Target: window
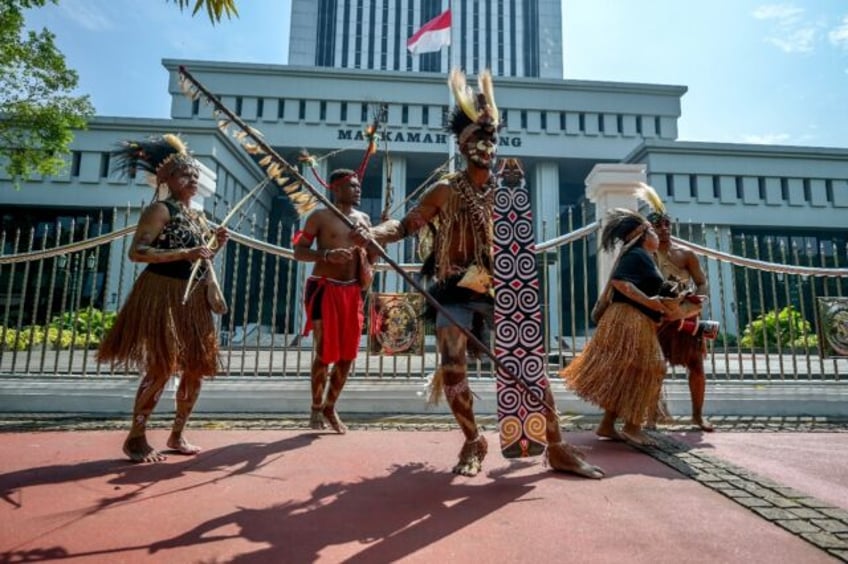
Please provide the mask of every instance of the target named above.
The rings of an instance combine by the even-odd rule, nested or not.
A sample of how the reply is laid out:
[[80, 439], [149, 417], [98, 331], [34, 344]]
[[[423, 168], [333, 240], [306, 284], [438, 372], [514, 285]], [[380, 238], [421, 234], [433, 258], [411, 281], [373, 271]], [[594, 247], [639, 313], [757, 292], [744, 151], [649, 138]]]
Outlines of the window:
[[405, 103], [403, 106], [402, 104], [401, 117], [401, 123], [404, 124], [408, 124], [409, 114], [409, 109], [408, 107]]
[[303, 121], [306, 117], [306, 101], [304, 100], [299, 100], [299, 108], [298, 119]]
[[237, 96], [235, 100], [235, 113], [236, 115], [240, 116], [242, 115], [243, 105], [243, 99], [241, 96]]
[[368, 111], [368, 104], [366, 103], [362, 103], [361, 106], [361, 110], [360, 121], [366, 124], [369, 120]]
[[71, 174], [72, 177], [77, 177], [80, 175], [81, 161], [81, 153], [78, 151], [72, 151]]
[[257, 101], [257, 118], [261, 118], [263, 117], [264, 109], [264, 98], [258, 98]]
[[425, 105], [425, 106], [422, 107], [422, 122], [425, 126], [429, 125], [429, 107]]
[[282, 99], [278, 99], [278, 110], [277, 115], [278, 119], [282, 119], [284, 117], [285, 109], [285, 100], [281, 98]]
[[191, 111], [191, 115], [196, 117], [199, 113], [199, 99], [194, 99], [192, 102]]
[[347, 119], [347, 104], [346, 100], [341, 102], [340, 111], [340, 117], [341, 121], [346, 121]]
[[319, 118], [322, 122], [326, 120], [326, 101], [321, 100], [319, 106]]
[[110, 160], [110, 153], [106, 152], [101, 154], [100, 167], [100, 177], [105, 178], [109, 176]]

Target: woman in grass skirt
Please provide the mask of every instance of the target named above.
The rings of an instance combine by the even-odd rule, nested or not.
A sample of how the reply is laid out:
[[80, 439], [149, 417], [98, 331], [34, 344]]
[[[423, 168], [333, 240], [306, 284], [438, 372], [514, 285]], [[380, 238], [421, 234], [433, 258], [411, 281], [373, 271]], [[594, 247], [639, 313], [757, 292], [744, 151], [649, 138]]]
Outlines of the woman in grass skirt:
[[[157, 190], [157, 198], [142, 212], [129, 253], [130, 260], [148, 264], [136, 281], [111, 330], [105, 337], [99, 349], [97, 360], [143, 371], [143, 377], [136, 395], [131, 428], [123, 446], [124, 453], [134, 462], [158, 462], [166, 457], [150, 446], [146, 438], [146, 424], [171, 374], [180, 373], [176, 402], [176, 414], [167, 446], [179, 454], [194, 455], [201, 449], [185, 440], [183, 429], [199, 395], [202, 379], [216, 374], [218, 366], [218, 340], [210, 304], [221, 305], [209, 297], [208, 286], [212, 279], [211, 260], [216, 251], [204, 244], [211, 234], [201, 211], [190, 209], [190, 200], [198, 191], [198, 165], [179, 138], [172, 134], [150, 140], [124, 143], [116, 153], [118, 165], [125, 174], [133, 175], [138, 168], [148, 173]], [[193, 264], [197, 260], [203, 260], [198, 285], [183, 305], [183, 297]], [[220, 249], [229, 236], [221, 227], [215, 234], [216, 249]]]
[[[569, 388], [582, 398], [604, 409], [603, 419], [595, 433], [601, 437], [619, 440], [623, 439], [639, 444], [652, 444], [652, 439], [643, 432], [642, 425], [648, 411], [656, 405], [667, 366], [657, 339], [657, 328], [664, 315], [674, 309], [679, 298], [661, 298], [660, 293], [664, 280], [652, 257], [658, 246], [658, 238], [651, 225], [639, 214], [623, 208], [609, 211], [602, 233], [601, 247], [610, 252], [621, 241], [623, 247], [601, 299], [606, 305], [601, 314], [596, 332], [582, 353], [560, 373]], [[616, 418], [622, 418], [625, 424], [620, 432], [615, 429]]]

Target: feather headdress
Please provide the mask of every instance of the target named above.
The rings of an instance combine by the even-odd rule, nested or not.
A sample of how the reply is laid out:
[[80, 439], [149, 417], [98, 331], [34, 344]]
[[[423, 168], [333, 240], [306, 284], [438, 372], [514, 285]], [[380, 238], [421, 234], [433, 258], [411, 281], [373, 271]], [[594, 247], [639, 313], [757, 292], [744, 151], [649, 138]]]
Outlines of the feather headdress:
[[653, 213], [664, 215], [666, 214], [666, 209], [662, 200], [654, 188], [647, 184], [640, 182], [635, 193], [636, 198], [646, 203], [651, 209]]
[[478, 77], [478, 87], [479, 91], [476, 95], [467, 83], [465, 74], [459, 68], [453, 68], [449, 76], [448, 83], [454, 96], [457, 106], [449, 119], [448, 129], [456, 136], [459, 143], [463, 143], [472, 132], [483, 130], [490, 134], [494, 134], [500, 126], [500, 119], [499, 112], [494, 99], [494, 90], [491, 73], [488, 69], [481, 72]]
[[186, 168], [196, 169], [198, 166], [196, 161], [181, 138], [173, 134], [165, 134], [144, 140], [127, 140], [120, 143], [119, 148], [112, 152], [115, 162], [114, 169], [123, 176], [133, 177], [139, 169], [147, 173], [147, 182], [157, 190], [157, 199], [162, 199], [167, 196], [167, 189], [162, 188], [166, 181], [177, 169]]

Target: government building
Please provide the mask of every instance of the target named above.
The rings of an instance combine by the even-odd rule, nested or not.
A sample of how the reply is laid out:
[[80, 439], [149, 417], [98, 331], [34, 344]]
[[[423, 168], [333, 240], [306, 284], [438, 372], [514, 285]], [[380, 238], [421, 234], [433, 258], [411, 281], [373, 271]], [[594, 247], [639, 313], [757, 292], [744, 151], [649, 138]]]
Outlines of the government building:
[[[450, 102], [445, 76], [452, 56], [471, 76], [484, 67], [493, 69], [497, 103], [504, 117], [499, 156], [521, 159], [531, 193], [538, 240], [550, 239], [594, 220], [591, 206], [586, 206], [586, 178], [598, 164], [640, 165], [682, 226], [681, 237], [734, 253], [737, 234], [777, 239], [830, 253], [845, 248], [848, 219], [848, 150], [841, 148], [690, 142], [677, 140], [684, 85], [603, 82], [563, 79], [560, 1], [537, 0], [453, 1], [456, 53], [441, 52], [412, 57], [405, 49], [406, 38], [448, 6], [443, 0], [292, 0], [290, 65], [277, 65], [165, 59], [163, 63], [170, 73], [171, 113], [169, 120], [98, 116], [85, 131], [78, 132], [63, 176], [33, 179], [17, 191], [5, 177], [0, 179], [5, 254], [15, 253], [11, 232], [20, 227], [35, 229], [36, 238], [48, 234], [56, 222], [77, 225], [79, 239], [134, 223], [143, 204], [150, 201], [152, 190], [141, 178], [128, 182], [111, 175], [109, 152], [119, 140], [169, 132], [180, 132], [204, 165], [202, 204], [216, 219], [265, 177], [259, 166], [231, 139], [218, 130], [209, 105], [186, 98], [179, 88], [178, 69], [182, 64], [244, 121], [262, 132], [266, 141], [292, 163], [304, 147], [315, 156], [333, 155], [319, 162], [323, 174], [337, 167], [357, 168], [365, 146], [361, 132], [381, 108], [388, 110], [380, 150], [366, 170], [362, 207], [377, 222], [385, 205], [387, 185], [393, 187], [394, 218], [404, 214], [403, 200], [427, 182], [436, 168], [447, 165], [450, 140], [442, 125]], [[299, 219], [283, 194], [269, 187], [237, 229], [286, 247]], [[118, 282], [104, 264], [95, 294], [104, 309], [119, 307]], [[391, 252], [402, 262], [417, 262], [410, 245], [394, 247]], [[268, 325], [281, 322], [276, 317], [250, 320]], [[736, 304], [732, 292], [725, 288], [723, 302]], [[230, 259], [227, 268], [243, 268], [242, 263]], [[236, 316], [251, 318], [251, 311], [235, 311]], [[586, 275], [594, 287], [594, 265]], [[112, 256], [121, 256], [121, 247], [115, 243]], [[562, 264], [561, 278], [568, 279], [567, 265]], [[285, 272], [277, 282], [287, 285]]]

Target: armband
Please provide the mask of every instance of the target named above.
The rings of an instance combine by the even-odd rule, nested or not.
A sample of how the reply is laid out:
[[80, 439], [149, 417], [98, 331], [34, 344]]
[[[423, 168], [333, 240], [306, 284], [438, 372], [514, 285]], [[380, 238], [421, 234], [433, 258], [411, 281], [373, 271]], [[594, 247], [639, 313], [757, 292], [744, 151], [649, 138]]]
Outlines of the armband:
[[301, 242], [305, 242], [307, 245], [311, 245], [315, 238], [315, 236], [301, 230], [295, 232], [292, 238], [292, 242], [295, 246], [301, 243]]

